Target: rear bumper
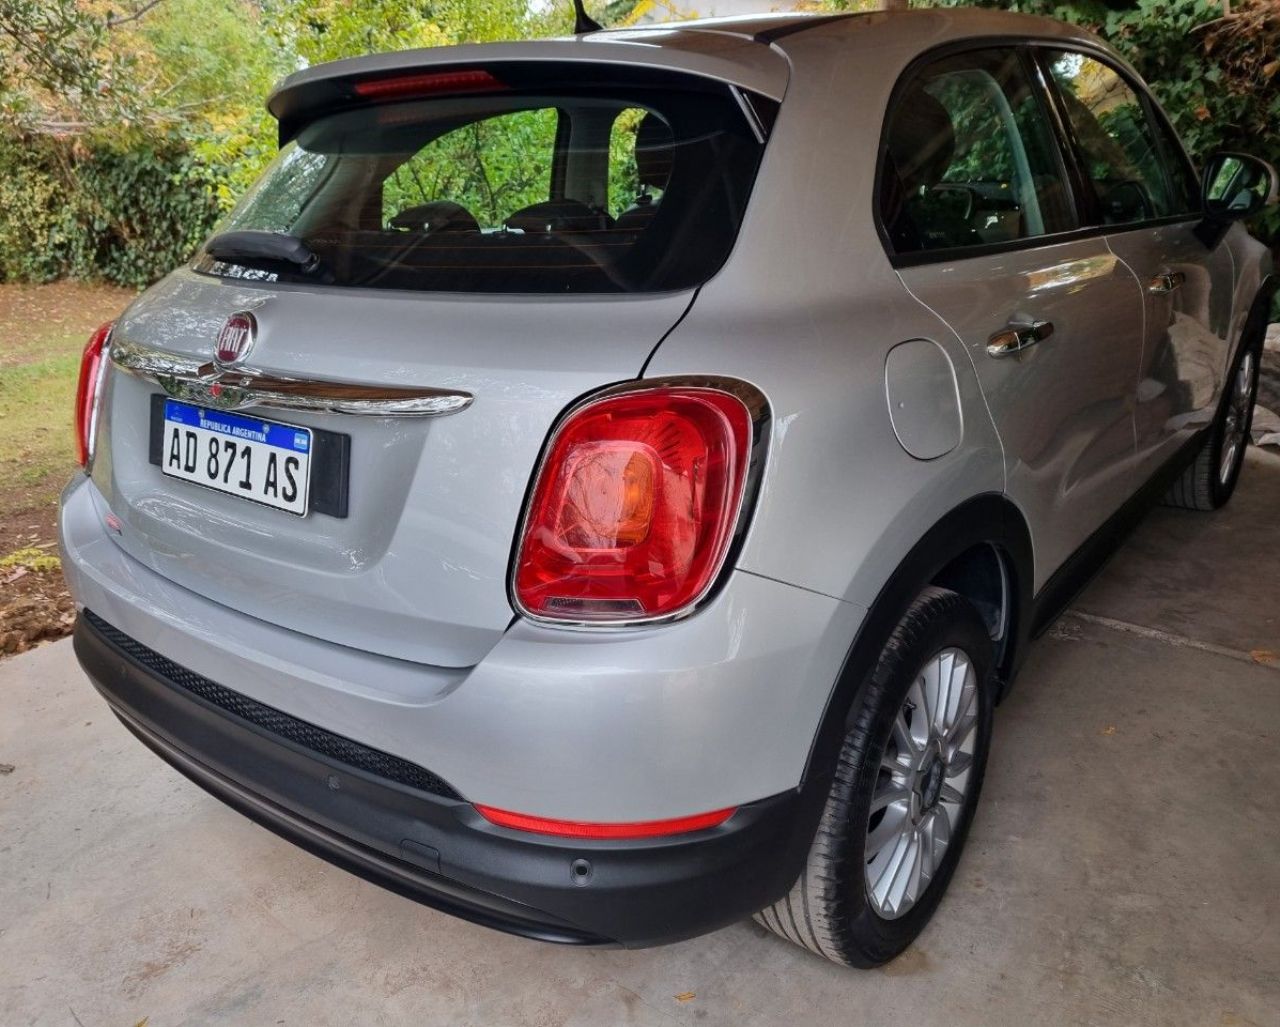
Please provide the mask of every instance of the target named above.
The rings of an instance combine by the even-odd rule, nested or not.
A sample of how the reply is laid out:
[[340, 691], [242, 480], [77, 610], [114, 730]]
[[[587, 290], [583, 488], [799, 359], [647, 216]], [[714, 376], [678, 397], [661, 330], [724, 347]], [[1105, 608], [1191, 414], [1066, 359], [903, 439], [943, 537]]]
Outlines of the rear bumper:
[[[75, 600], [135, 640], [191, 671], [278, 711], [432, 771], [472, 803], [554, 819], [604, 822], [661, 820], [743, 805], [799, 787], [821, 716], [862, 616], [860, 608], [746, 573], [734, 574], [721, 594], [698, 614], [672, 625], [616, 632], [571, 632], [515, 620], [479, 664], [465, 668], [392, 659], [328, 640], [326, 620], [317, 620], [312, 635], [283, 628], [173, 582], [124, 547], [126, 542], [146, 557], [149, 541], [127, 526], [110, 528], [111, 505], [96, 483], [79, 476], [63, 495], [61, 535], [64, 572]], [[272, 600], [280, 606], [305, 605], [305, 597], [283, 592]], [[345, 579], [335, 575], [331, 588], [344, 589]]]
[[807, 849], [810, 814], [797, 791], [746, 805], [717, 828], [671, 838], [623, 842], [579, 842], [524, 834], [490, 825], [446, 782], [409, 764], [298, 720], [182, 668], [86, 610], [77, 623], [74, 645], [82, 666], [123, 723], [162, 758], [212, 794], [264, 826], [329, 861], [403, 895], [471, 921], [527, 937], [568, 944], [618, 944], [635, 947], [674, 941], [722, 927], [779, 898], [791, 884]]

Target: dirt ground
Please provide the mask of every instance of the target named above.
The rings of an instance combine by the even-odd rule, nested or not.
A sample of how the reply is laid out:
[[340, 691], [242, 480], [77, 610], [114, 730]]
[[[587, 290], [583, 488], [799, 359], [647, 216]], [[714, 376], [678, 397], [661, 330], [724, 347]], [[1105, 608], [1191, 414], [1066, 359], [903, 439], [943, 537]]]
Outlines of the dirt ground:
[[61, 637], [70, 630], [74, 608], [63, 581], [56, 546], [56, 507], [58, 494], [74, 470], [73, 407], [80, 351], [95, 327], [118, 314], [134, 295], [132, 291], [77, 282], [33, 286], [0, 284], [0, 657], [23, 651], [46, 639]]

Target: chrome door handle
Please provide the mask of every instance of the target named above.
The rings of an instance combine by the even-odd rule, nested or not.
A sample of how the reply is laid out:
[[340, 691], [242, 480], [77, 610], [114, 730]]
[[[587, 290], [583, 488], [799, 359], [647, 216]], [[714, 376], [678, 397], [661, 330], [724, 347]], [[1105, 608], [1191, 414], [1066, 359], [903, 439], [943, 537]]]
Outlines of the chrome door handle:
[[1013, 322], [989, 338], [987, 349], [988, 355], [998, 358], [1016, 354], [1052, 336], [1054, 332], [1054, 325], [1048, 321], [1033, 321], [1031, 322]]
[[1149, 292], [1156, 294], [1162, 294], [1171, 292], [1182, 286], [1186, 280], [1186, 273], [1179, 271], [1157, 274], [1150, 279], [1147, 287]]

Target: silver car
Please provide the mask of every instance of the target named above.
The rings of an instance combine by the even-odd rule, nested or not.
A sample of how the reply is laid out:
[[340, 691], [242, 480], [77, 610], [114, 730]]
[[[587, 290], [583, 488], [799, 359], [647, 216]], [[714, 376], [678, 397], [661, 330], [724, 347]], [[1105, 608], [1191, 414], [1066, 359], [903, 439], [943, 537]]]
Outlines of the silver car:
[[870, 967], [899, 954], [929, 920], [955, 870], [979, 797], [994, 715], [1029, 647], [1152, 500], [1209, 511], [1228, 501], [1241, 471], [1268, 303], [1276, 284], [1268, 254], [1238, 222], [1275, 198], [1275, 172], [1248, 155], [1219, 154], [1201, 179], [1135, 72], [1094, 37], [1056, 22], [991, 12], [925, 10], [894, 14], [772, 16], [578, 34], [575, 38], [374, 55], [299, 71], [271, 94], [281, 153], [192, 262], [149, 289], [87, 348], [77, 409], [84, 469], [62, 497], [61, 546], [79, 611], [75, 652], [110, 707], [143, 743], [215, 796], [316, 854], [431, 906], [507, 931], [560, 943], [642, 946], [693, 936], [753, 914], [766, 928], [837, 962]]

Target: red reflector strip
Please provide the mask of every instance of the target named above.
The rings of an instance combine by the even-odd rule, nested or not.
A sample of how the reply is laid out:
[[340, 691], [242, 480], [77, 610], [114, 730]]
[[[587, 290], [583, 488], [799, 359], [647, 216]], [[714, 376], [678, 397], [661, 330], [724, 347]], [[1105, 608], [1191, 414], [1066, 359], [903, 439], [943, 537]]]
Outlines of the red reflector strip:
[[714, 827], [724, 822], [736, 812], [736, 807], [667, 820], [632, 822], [593, 823], [548, 819], [476, 805], [475, 809], [487, 820], [495, 825], [533, 833], [587, 839], [634, 839], [682, 834]]
[[504, 89], [505, 85], [488, 72], [480, 70], [430, 73], [360, 81], [354, 84], [355, 95], [369, 99], [379, 99], [459, 93], [490, 92]]

